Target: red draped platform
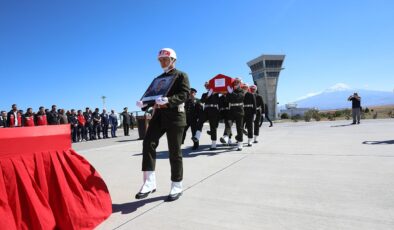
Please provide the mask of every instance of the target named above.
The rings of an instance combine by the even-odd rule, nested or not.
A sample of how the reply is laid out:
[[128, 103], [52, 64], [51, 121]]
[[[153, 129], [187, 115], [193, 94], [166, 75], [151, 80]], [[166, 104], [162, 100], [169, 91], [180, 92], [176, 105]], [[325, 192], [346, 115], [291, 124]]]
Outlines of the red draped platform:
[[93, 229], [112, 213], [112, 202], [106, 185], [96, 170], [86, 160], [71, 149], [70, 130], [69, 125], [60, 125], [58, 126], [47, 126], [0, 129], [0, 229]]

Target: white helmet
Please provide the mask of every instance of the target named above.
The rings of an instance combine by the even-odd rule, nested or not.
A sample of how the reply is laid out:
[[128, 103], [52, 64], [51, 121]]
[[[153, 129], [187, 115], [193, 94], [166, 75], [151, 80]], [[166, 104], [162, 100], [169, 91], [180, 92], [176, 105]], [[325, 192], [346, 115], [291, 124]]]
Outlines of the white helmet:
[[176, 54], [174, 50], [170, 48], [164, 48], [160, 50], [158, 56], [158, 58], [163, 57], [169, 57], [174, 59], [178, 59], [177, 58]]

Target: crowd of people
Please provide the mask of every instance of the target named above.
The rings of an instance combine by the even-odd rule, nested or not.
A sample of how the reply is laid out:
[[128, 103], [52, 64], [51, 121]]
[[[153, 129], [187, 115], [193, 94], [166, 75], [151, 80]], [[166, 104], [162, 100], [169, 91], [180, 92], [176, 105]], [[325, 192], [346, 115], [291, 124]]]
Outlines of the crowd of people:
[[129, 129], [134, 129], [136, 122], [134, 115], [128, 112], [127, 106], [121, 114], [121, 118], [113, 109], [109, 114], [104, 108], [100, 113], [100, 108], [96, 108], [93, 112], [89, 107], [86, 107], [85, 111], [72, 109], [67, 111], [63, 109], [57, 109], [57, 105], [52, 105], [50, 110], [43, 107], [44, 106], [39, 107], [38, 111], [34, 112], [32, 108], [27, 108], [26, 113], [18, 109], [17, 105], [13, 104], [11, 109], [8, 113], [5, 111], [1, 111], [0, 122], [0, 128], [31, 127], [36, 126], [69, 124], [71, 128], [71, 138], [73, 143], [92, 140], [104, 139], [109, 138], [109, 131], [110, 129], [112, 139], [117, 137], [116, 132], [121, 120], [124, 128], [124, 135], [129, 136]]

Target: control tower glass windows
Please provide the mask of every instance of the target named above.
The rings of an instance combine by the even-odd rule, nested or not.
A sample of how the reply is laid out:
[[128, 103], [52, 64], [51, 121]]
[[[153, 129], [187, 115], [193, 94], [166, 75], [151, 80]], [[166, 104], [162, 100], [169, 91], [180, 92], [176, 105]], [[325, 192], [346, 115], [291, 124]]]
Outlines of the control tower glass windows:
[[283, 61], [284, 60], [266, 60], [265, 63], [265, 67], [268, 68], [281, 68]]

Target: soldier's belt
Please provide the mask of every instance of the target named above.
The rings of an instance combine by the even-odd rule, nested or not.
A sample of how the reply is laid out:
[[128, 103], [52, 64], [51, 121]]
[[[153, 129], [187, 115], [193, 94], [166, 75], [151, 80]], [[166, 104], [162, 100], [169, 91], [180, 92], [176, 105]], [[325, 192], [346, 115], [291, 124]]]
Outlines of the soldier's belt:
[[223, 107], [225, 108], [220, 108], [220, 111], [226, 110], [230, 110], [230, 108], [228, 107]]
[[242, 103], [229, 103], [229, 106], [232, 107], [241, 106], [242, 107], [245, 105]]
[[253, 104], [245, 104], [244, 107], [249, 107], [253, 108]]
[[261, 107], [257, 107], [259, 108], [256, 108], [256, 110], [261, 110]]
[[218, 109], [219, 108], [217, 104], [206, 104], [205, 103], [204, 108], [217, 108]]

